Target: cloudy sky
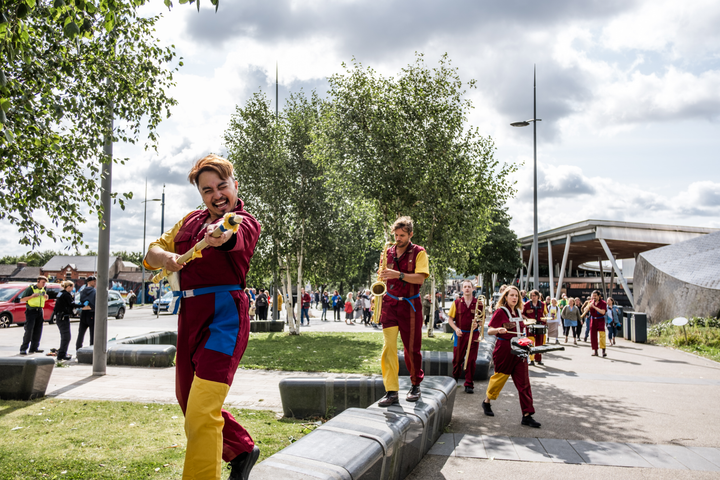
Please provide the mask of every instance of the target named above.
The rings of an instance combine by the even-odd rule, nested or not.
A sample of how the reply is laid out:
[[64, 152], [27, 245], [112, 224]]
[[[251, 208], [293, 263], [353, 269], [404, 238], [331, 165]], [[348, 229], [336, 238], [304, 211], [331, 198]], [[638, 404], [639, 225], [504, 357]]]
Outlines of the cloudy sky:
[[[518, 194], [508, 205], [518, 236], [532, 234], [532, 127], [512, 128], [510, 122], [532, 118], [533, 65], [537, 65], [538, 161], [539, 229], [544, 230], [587, 219], [600, 219], [720, 227], [720, 129], [720, 3], [716, 1], [624, 0], [469, 1], [325, 0], [293, 1], [223, 0], [217, 15], [206, 0], [199, 14], [194, 7], [177, 5], [170, 13], [156, 0], [144, 12], [164, 14], [157, 32], [163, 44], [174, 44], [184, 60], [173, 94], [179, 101], [171, 119], [162, 125], [159, 155], [152, 155], [118, 144], [116, 154], [131, 157], [129, 164], [114, 167], [114, 189], [136, 194], [126, 210], [113, 209], [112, 250], [141, 250], [142, 244], [144, 177], [148, 178], [149, 198], [158, 198], [166, 184], [166, 228], [200, 203], [200, 197], [184, 178], [192, 162], [208, 153], [223, 151], [222, 135], [235, 108], [258, 90], [274, 96], [275, 62], [279, 64], [280, 104], [289, 91], [317, 89], [322, 94], [327, 88], [326, 77], [341, 70], [341, 64], [354, 58], [389, 77], [414, 60], [415, 51], [423, 52], [430, 66], [446, 51], [464, 80], [476, 79], [478, 88], [468, 93], [475, 107], [470, 123], [495, 140], [498, 160], [521, 165], [515, 177]], [[148, 203], [148, 242], [160, 233], [160, 204]], [[22, 253], [14, 229], [5, 223], [0, 247], [7, 253]], [[96, 250], [97, 229], [89, 223], [85, 239]], [[63, 247], [46, 241], [40, 249]]]

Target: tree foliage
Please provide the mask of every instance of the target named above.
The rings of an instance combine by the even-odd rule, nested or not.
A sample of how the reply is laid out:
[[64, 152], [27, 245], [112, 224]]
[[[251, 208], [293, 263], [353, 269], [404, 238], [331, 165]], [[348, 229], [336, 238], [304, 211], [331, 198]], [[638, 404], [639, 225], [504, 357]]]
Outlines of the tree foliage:
[[386, 78], [357, 62], [345, 67], [345, 72], [329, 77], [332, 115], [326, 116], [322, 136], [313, 148], [315, 153], [335, 175], [333, 180], [342, 184], [354, 198], [370, 202], [378, 212], [379, 230], [389, 237], [388, 228], [399, 215], [410, 215], [415, 221], [415, 242], [427, 248], [433, 270], [442, 276], [448, 268], [465, 269], [472, 251], [478, 248], [487, 232], [491, 206], [505, 201], [513, 192], [507, 177], [514, 167], [500, 164], [494, 157], [494, 143], [466, 123], [471, 106], [456, 68], [452, 68], [447, 55], [443, 56], [435, 68], [426, 67], [422, 54], [418, 54], [414, 63], [401, 70], [397, 78]]
[[515, 233], [510, 227], [510, 218], [505, 208], [497, 207], [492, 209], [490, 229], [481, 247], [471, 254], [465, 273], [465, 277], [479, 273], [486, 279], [490, 279], [493, 273], [497, 274], [499, 279], [512, 280], [522, 265], [518, 250], [519, 242]]
[[19, 262], [26, 262], [28, 266], [37, 267], [42, 267], [52, 258], [57, 255], [62, 255], [62, 253], [51, 250], [45, 250], [43, 251], [37, 251], [17, 256], [11, 256], [11, 255], [0, 258], [0, 264], [10, 264], [15, 265]]
[[[173, 48], [158, 45], [153, 33], [157, 18], [140, 18], [136, 9], [145, 2], [58, 0], [51, 2], [26, 0], [3, 2], [0, 29], [0, 158], [0, 216], [16, 226], [21, 234], [20, 244], [36, 247], [42, 234], [68, 243], [76, 248], [83, 243], [80, 228], [87, 214], [100, 216], [100, 180], [101, 162], [108, 161], [103, 154], [104, 137], [111, 135], [113, 140], [134, 143], [146, 135], [145, 147], [156, 145], [158, 123], [170, 114], [170, 107], [177, 102], [165, 93], [173, 83], [175, 53]], [[112, 117], [118, 122], [111, 133], [107, 128]], [[132, 194], [112, 195], [121, 203]]]

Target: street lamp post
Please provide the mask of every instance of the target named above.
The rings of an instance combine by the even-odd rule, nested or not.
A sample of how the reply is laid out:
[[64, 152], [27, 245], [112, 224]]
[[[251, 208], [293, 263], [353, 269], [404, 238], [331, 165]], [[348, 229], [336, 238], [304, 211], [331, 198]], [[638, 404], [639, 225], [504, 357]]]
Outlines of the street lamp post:
[[[155, 201], [163, 202], [163, 216], [164, 214], [164, 201], [161, 199], [147, 199], [147, 179], [146, 177], [145, 190], [145, 199], [142, 203], [144, 204], [144, 214], [143, 237], [143, 248], [142, 252], [145, 253], [146, 247], [146, 227], [147, 207], [147, 203]], [[142, 277], [141, 304], [145, 305], [146, 300], [145, 293], [145, 271], [144, 260], [142, 263]], [[163, 193], [163, 200], [164, 198], [164, 191]], [[161, 235], [163, 233], [161, 230]]]
[[537, 118], [536, 107], [536, 73], [534, 66], [533, 89], [533, 119], [525, 121], [510, 123], [514, 127], [524, 127], [533, 124], [533, 138], [534, 160], [534, 168], [533, 172], [534, 180], [533, 196], [534, 210], [533, 222], [534, 223], [533, 238], [533, 275], [534, 288], [539, 290], [539, 272], [538, 239], [538, 224], [537, 201], [537, 157], [536, 126], [537, 122], [542, 120]]

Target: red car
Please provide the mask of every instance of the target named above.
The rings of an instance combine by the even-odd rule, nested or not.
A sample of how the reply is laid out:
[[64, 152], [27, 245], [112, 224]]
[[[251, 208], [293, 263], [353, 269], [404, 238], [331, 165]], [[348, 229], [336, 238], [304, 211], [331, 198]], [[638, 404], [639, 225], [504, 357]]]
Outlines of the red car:
[[[26, 283], [16, 283], [0, 284], [0, 328], [6, 328], [13, 324], [24, 325], [25, 321], [25, 317], [26, 303], [20, 301], [21, 296], [27, 287], [35, 283], [24, 282]], [[49, 298], [45, 303], [43, 315], [45, 321], [51, 321], [56, 296], [61, 292], [61, 285], [54, 283], [47, 283], [45, 288]]]

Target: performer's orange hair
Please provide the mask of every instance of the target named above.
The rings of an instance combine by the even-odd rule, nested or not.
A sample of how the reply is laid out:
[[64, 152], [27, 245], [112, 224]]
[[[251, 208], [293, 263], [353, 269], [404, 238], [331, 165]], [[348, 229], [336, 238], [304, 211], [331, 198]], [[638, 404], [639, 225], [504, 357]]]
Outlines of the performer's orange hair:
[[197, 180], [201, 173], [205, 171], [213, 171], [218, 174], [219, 177], [223, 179], [233, 178], [234, 169], [232, 163], [226, 159], [214, 154], [210, 154], [196, 162], [189, 173], [188, 178], [189, 182], [197, 187]]

